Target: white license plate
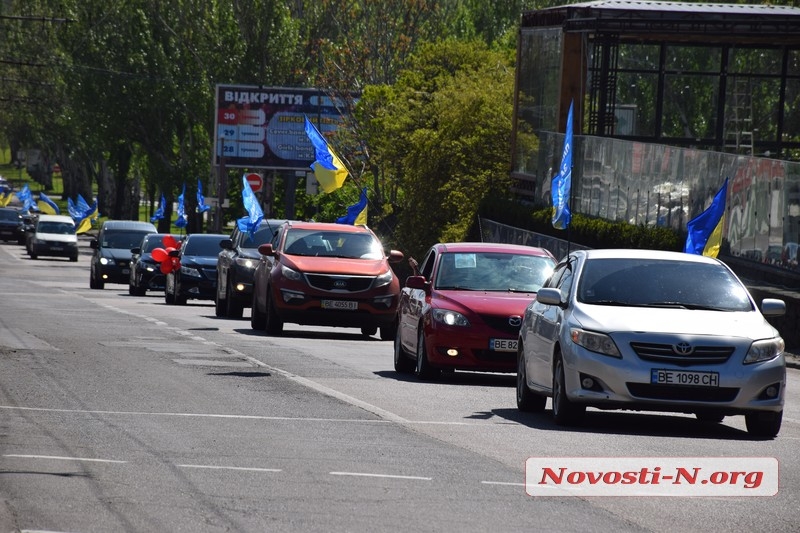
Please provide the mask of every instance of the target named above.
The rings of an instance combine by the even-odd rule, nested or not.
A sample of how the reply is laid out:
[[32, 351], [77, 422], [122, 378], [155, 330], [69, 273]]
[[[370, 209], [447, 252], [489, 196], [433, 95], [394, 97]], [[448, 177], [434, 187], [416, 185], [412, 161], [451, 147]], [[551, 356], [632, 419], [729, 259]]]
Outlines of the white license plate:
[[57, 246], [53, 246], [49, 249], [51, 249], [51, 251], [63, 251], [64, 249], [63, 247]]
[[515, 339], [490, 339], [489, 344], [489, 348], [491, 351], [508, 352], [517, 352], [518, 341]]
[[687, 386], [719, 387], [719, 373], [715, 372], [689, 371], [685, 371], [665, 369], [651, 369], [651, 384]]
[[125, 268], [121, 270], [122, 274], [130, 274], [130, 269]]
[[340, 310], [358, 310], [358, 301], [326, 300], [321, 300], [321, 306], [323, 309]]

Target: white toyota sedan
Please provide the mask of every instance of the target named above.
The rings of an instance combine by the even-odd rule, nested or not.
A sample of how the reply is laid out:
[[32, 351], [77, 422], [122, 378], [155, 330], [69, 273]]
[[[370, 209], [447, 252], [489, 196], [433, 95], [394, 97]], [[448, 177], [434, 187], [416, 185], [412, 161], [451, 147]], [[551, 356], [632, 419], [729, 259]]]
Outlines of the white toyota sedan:
[[543, 411], [550, 396], [555, 423], [570, 424], [581, 422], [587, 407], [693, 413], [703, 422], [720, 423], [725, 416], [744, 415], [748, 433], [757, 438], [775, 438], [781, 427], [786, 381], [783, 339], [765, 317], [785, 314], [785, 302], [775, 299], [763, 299], [760, 309], [738, 277], [720, 260], [677, 252], [626, 249], [574, 251], [566, 256], [526, 310], [520, 331], [517, 359], [517, 406], [522, 411]]

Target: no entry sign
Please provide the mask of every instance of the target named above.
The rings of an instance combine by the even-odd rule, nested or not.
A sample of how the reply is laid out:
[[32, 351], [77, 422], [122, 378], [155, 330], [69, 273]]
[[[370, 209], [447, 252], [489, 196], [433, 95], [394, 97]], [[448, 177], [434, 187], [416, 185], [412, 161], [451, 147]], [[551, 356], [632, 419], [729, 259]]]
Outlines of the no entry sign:
[[264, 182], [263, 178], [260, 174], [254, 173], [250, 173], [245, 176], [253, 192], [259, 192], [263, 187]]

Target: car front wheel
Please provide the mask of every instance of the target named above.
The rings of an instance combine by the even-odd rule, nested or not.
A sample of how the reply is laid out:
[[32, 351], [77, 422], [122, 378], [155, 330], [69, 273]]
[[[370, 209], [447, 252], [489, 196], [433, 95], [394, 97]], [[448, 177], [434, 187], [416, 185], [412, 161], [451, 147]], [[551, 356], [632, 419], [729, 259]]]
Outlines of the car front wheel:
[[265, 324], [267, 333], [271, 335], [281, 335], [283, 328], [283, 323], [279, 317], [273, 301], [270, 289], [267, 289], [266, 314]]
[[568, 425], [575, 424], [581, 421], [585, 414], [585, 406], [573, 403], [567, 396], [566, 391], [565, 374], [563, 361], [560, 354], [556, 354], [555, 359], [555, 364], [553, 372], [553, 396], [552, 400], [553, 414], [555, 422], [560, 425]]
[[757, 438], [768, 439], [772, 439], [777, 436], [780, 430], [782, 422], [782, 416], [783, 410], [777, 412], [763, 411], [748, 413], [744, 416], [747, 430], [750, 435]]
[[436, 378], [441, 373], [436, 369], [431, 366], [427, 355], [427, 351], [424, 334], [424, 332], [421, 327], [418, 333], [417, 352], [417, 357], [415, 373], [418, 378], [424, 380], [430, 380]]
[[396, 372], [403, 373], [408, 373], [414, 370], [413, 360], [406, 355], [401, 343], [400, 336], [396, 335], [394, 339], [394, 368]]

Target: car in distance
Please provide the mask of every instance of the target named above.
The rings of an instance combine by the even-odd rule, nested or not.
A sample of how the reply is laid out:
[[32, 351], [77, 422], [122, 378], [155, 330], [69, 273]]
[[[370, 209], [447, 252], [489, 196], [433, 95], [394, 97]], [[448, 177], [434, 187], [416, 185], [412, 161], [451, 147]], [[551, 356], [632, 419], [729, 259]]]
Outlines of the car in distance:
[[552, 254], [544, 248], [510, 244], [466, 242], [462, 243], [438, 243], [430, 248], [421, 264], [419, 275], [410, 276], [401, 292], [397, 316], [398, 323], [394, 346], [394, 365], [397, 372], [413, 371], [421, 380], [436, 377], [442, 369], [502, 372], [516, 372], [517, 342], [521, 320], [527, 306], [553, 271], [556, 261]]
[[179, 259], [180, 267], [166, 274], [165, 287], [165, 303], [173, 305], [185, 305], [189, 299], [198, 300], [211, 300], [215, 299], [217, 275], [216, 269], [218, 253], [220, 249], [220, 241], [229, 236], [225, 234], [202, 234], [198, 233], [187, 236], [180, 248], [171, 253]]
[[217, 266], [217, 288], [215, 300], [215, 313], [217, 317], [241, 318], [243, 314], [243, 308], [251, 306], [252, 300], [253, 274], [261, 256], [258, 250], [258, 246], [273, 241], [278, 234], [279, 227], [287, 220], [264, 219], [252, 236], [246, 231], [242, 231], [235, 225], [230, 237], [222, 240], [220, 244], [221, 250], [218, 255]]
[[34, 260], [41, 256], [67, 257], [72, 262], [78, 262], [78, 242], [75, 222], [70, 216], [58, 215], [40, 214], [35, 224], [35, 228], [28, 241], [28, 248], [29, 256]]
[[782, 299], [763, 299], [760, 310], [744, 285], [724, 263], [712, 258], [685, 253], [647, 250], [607, 250], [574, 251], [558, 263], [553, 275], [526, 310], [519, 336], [516, 401], [522, 411], [544, 411], [546, 398], [551, 396], [554, 420], [561, 425], [579, 423], [587, 407], [692, 413], [703, 423], [720, 423], [726, 415], [744, 415], [748, 433], [759, 438], [772, 438], [780, 432], [786, 382], [783, 339], [764, 317], [784, 315], [786, 307]]
[[157, 233], [157, 229], [152, 223], [141, 221], [117, 220], [110, 220], [103, 223], [97, 237], [90, 241], [90, 246], [93, 250], [90, 266], [90, 289], [103, 289], [106, 283], [129, 284], [130, 272], [131, 249], [140, 244], [143, 236], [149, 233]]
[[404, 255], [395, 249], [386, 254], [378, 237], [368, 227], [345, 224], [289, 221], [281, 227], [276, 244], [268, 243], [261, 245], [258, 249], [262, 256], [255, 270], [251, 316], [251, 325], [254, 330], [263, 330], [272, 335], [281, 334], [284, 323], [359, 328], [364, 336], [371, 336], [380, 330], [381, 339], [387, 340], [394, 339], [396, 311], [400, 286], [390, 264], [402, 261]]
[[152, 251], [157, 248], [168, 248], [163, 239], [169, 235], [174, 241], [179, 241], [181, 237], [173, 235], [157, 233], [150, 233], [145, 235], [139, 245], [131, 249], [131, 256], [129, 286], [129, 294], [135, 296], [144, 296], [148, 290], [153, 291], [164, 291], [166, 276], [161, 271], [160, 263], [152, 258]]
[[4, 242], [15, 241], [21, 245], [25, 245], [25, 223], [23, 219], [23, 214], [19, 209], [12, 207], [0, 207], [0, 237]]

